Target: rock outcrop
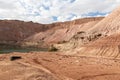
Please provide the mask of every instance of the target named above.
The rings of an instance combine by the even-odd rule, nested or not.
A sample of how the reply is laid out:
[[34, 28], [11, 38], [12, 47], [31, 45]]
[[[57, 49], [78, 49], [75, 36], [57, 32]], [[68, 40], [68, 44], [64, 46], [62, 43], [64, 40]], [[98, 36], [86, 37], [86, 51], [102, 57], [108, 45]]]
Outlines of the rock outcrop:
[[90, 29], [97, 23], [103, 19], [103, 17], [100, 17], [96, 18], [86, 18], [72, 21], [61, 23], [54, 23], [54, 25], [58, 26], [56, 27], [55, 27], [46, 31], [42, 32], [39, 33], [29, 37], [24, 40], [23, 45], [34, 46], [38, 46], [39, 48], [39, 45], [43, 45], [43, 43], [48, 46], [56, 43], [60, 43], [70, 41], [73, 36], [77, 34], [77, 33], [82, 31], [86, 32]]
[[8, 47], [9, 46], [17, 46], [15, 45], [20, 46], [21, 42], [22, 41], [26, 38], [40, 32], [42, 32], [54, 27], [55, 26], [40, 24], [31, 22], [27, 22], [15, 20], [0, 20], [0, 47], [4, 46]]
[[116, 33], [120, 33], [120, 7], [118, 7], [118, 8], [114, 10], [114, 11], [101, 21], [89, 30], [90, 33], [97, 33], [98, 32], [106, 35], [110, 35]]
[[94, 41], [90, 42], [87, 44], [73, 50], [72, 49], [73, 53], [71, 54], [75, 55], [80, 56], [82, 55], [87, 56], [95, 56], [95, 57], [97, 56], [113, 58], [120, 58], [120, 40], [119, 42], [120, 38], [120, 17], [119, 12], [120, 14], [120, 8], [118, 8], [115, 10], [109, 15], [93, 27], [90, 31], [95, 34], [96, 33], [100, 33], [106, 35], [106, 36], [100, 38]]
[[53, 24], [55, 23], [51, 24], [42, 24], [30, 22], [27, 22], [15, 20], [0, 20], [0, 45], [1, 43], [0, 47], [2, 45], [7, 45], [5, 46], [12, 45], [21, 45], [21, 42], [25, 39], [37, 33], [41, 32], [45, 32], [47, 30], [51, 29], [55, 27], [58, 27], [56, 26], [61, 24], [60, 23], [58, 24], [59, 23]]

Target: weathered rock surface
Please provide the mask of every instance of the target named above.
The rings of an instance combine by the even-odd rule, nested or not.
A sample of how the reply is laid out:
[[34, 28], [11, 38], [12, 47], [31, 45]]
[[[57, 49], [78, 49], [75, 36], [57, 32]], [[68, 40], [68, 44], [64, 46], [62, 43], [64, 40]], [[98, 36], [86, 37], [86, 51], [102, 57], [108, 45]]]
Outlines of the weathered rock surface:
[[32, 47], [30, 46], [39, 47], [47, 47], [52, 44], [61, 42], [68, 41], [76, 34], [78, 34], [76, 33], [82, 31], [86, 31], [88, 30], [101, 20], [103, 19], [103, 17], [100, 17], [96, 18], [88, 18], [80, 19], [72, 21], [65, 22], [61, 22], [49, 24], [41, 24], [30, 22], [26, 22], [14, 20], [1, 20], [0, 23], [0, 44], [7, 44], [12, 45], [17, 44], [17, 45], [25, 47], [25, 46]]
[[31, 46], [36, 46], [34, 45], [38, 46], [42, 44], [43, 43], [45, 43], [45, 45], [50, 45], [56, 43], [60, 43], [68, 41], [75, 35], [79, 32], [83, 31], [86, 32], [96, 24], [103, 19], [103, 17], [100, 17], [96, 18], [86, 18], [73, 21], [62, 23], [54, 23], [59, 25], [56, 25], [60, 27], [56, 27], [52, 29], [48, 30], [44, 32], [41, 32], [32, 36], [28, 37], [30, 38], [25, 39], [24, 43], [25, 45], [28, 44]]
[[101, 21], [93, 27], [91, 28], [89, 32], [92, 33], [98, 33], [96, 32], [102, 33], [108, 35], [110, 35], [116, 33], [120, 33], [120, 7], [118, 7], [118, 8], [114, 10], [114, 11]]
[[115, 10], [109, 15], [93, 27], [94, 28], [90, 30], [92, 34], [93, 32], [94, 34], [99, 32], [99, 33], [107, 35], [107, 36], [104, 37], [88, 43], [89, 44], [84, 45], [81, 47], [75, 49], [72, 54], [79, 55], [79, 56], [83, 55], [90, 56], [99, 56], [103, 57], [116, 58], [120, 58], [120, 40], [119, 42], [120, 38], [120, 22], [119, 24], [120, 20], [119, 14], [120, 12], [120, 8], [118, 8]]
[[41, 31], [45, 31], [46, 30], [44, 26], [45, 25], [30, 22], [26, 22], [14, 20], [1, 20], [0, 23], [0, 39], [1, 43], [3, 41], [19, 41], [24, 39], [36, 33]]
[[24, 40], [24, 39], [37, 33], [42, 31], [42, 32], [54, 27], [55, 26], [49, 25], [45, 24], [47, 25], [30, 22], [27, 22], [15, 20], [0, 20], [0, 46], [3, 47], [1, 46], [6, 46], [6, 47], [11, 45], [12, 46], [18, 45], [17, 46], [19, 45], [20, 47], [20, 42]]

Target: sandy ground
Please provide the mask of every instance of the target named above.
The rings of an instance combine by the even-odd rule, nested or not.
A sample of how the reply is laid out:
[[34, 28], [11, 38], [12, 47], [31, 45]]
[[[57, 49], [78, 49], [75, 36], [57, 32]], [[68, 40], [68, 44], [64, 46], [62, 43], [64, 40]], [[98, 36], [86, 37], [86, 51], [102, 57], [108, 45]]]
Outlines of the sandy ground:
[[[22, 54], [24, 53], [19, 53], [1, 54], [0, 57], [0, 80], [120, 80], [120, 60], [118, 59], [98, 58], [100, 57], [94, 58], [96, 57], [88, 57], [82, 56], [76, 57], [78, 56], [72, 56], [62, 55], [55, 53], [48, 53], [40, 52], [42, 53], [36, 52], [30, 52], [32, 53], [28, 53]], [[10, 57], [12, 56], [20, 56], [23, 58], [18, 60], [12, 61], [10, 61]]]

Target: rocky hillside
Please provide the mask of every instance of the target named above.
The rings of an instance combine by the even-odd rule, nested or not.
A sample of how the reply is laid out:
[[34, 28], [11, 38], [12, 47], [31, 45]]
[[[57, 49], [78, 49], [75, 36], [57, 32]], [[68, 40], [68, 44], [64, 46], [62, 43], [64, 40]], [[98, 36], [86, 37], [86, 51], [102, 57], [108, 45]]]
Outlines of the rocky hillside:
[[[64, 34], [63, 40], [61, 40], [62, 41], [57, 44], [54, 44], [54, 48], [55, 47], [61, 51], [64, 51], [76, 48], [88, 43], [95, 40], [100, 38], [101, 37], [106, 36], [101, 34], [102, 33], [93, 33], [95, 34], [88, 33], [89, 30], [95, 26], [93, 25], [95, 25], [100, 22], [103, 18], [100, 19], [100, 18], [97, 19], [96, 17], [95, 19], [97, 20], [92, 21], [91, 19], [89, 22], [84, 23], [79, 25], [75, 25], [74, 27], [69, 28], [68, 33], [67, 31], [65, 36]], [[92, 20], [93, 18], [91, 18]], [[60, 39], [61, 39], [60, 37], [59, 41]]]
[[116, 33], [120, 33], [120, 7], [118, 7], [118, 8], [114, 10], [114, 11], [101, 21], [97, 24], [91, 29], [90, 30], [89, 32], [92, 33], [98, 33], [98, 32], [103, 34], [110, 35]]
[[19, 43], [25, 39], [26, 38], [39, 32], [48, 30], [49, 29], [53, 27], [54, 26], [50, 26], [36, 23], [31, 22], [27, 22], [15, 20], [0, 20], [0, 47], [5, 46], [3, 45], [11, 46], [12, 44], [12, 46], [17, 44], [18, 46], [18, 42]]
[[[79, 32], [75, 30], [79, 30], [80, 27], [82, 29], [80, 30], [88, 29], [87, 24], [84, 26], [87, 26], [83, 28], [82, 26], [86, 23], [89, 23], [91, 20], [91, 25], [94, 25], [97, 21], [101, 20], [103, 18], [88, 18], [84, 19], [80, 19], [72, 21], [63, 22], [59, 22], [50, 24], [40, 24], [31, 22], [27, 22], [15, 20], [0, 20], [0, 44], [15, 44], [15, 45], [19, 43], [19, 45], [27, 46], [31, 45], [33, 46], [39, 43], [40, 47], [41, 47], [41, 43], [44, 43], [46, 44], [44, 45], [51, 43], [56, 43], [61, 41], [68, 40], [77, 32]], [[95, 20], [96, 22], [94, 22]], [[69, 37], [66, 37], [67, 36]], [[43, 45], [45, 44], [42, 44]]]
[[25, 39], [23, 43], [23, 45], [32, 46], [38, 46], [39, 48], [39, 45], [46, 45], [44, 46], [48, 45], [47, 46], [52, 44], [59, 43], [63, 43], [70, 40], [71, 38], [79, 32], [83, 32], [82, 31], [86, 32], [90, 29], [97, 23], [103, 19], [103, 17], [100, 17], [96, 18], [88, 18], [80, 19], [72, 21], [61, 23], [54, 23], [55, 26], [58, 26], [43, 32], [38, 33]]
[[[100, 33], [100, 34], [105, 36], [103, 37], [102, 37], [90, 42], [88, 44], [82, 45], [81, 47], [77, 47], [76, 49], [73, 50], [73, 48], [71, 53], [74, 55], [81, 56], [81, 55], [88, 56], [93, 56], [97, 57], [95, 56], [107, 57], [116, 58], [120, 58], [120, 40], [119, 42], [120, 38], [120, 17], [119, 12], [120, 14], [120, 8], [118, 8], [115, 10], [109, 15], [97, 24], [91, 29], [88, 31], [92, 31], [88, 34], [92, 33], [90, 34], [95, 34]], [[71, 51], [69, 51], [65, 54], [67, 54]]]
[[0, 23], [0, 41], [19, 41], [24, 39], [27, 38], [27, 37], [32, 35], [38, 32], [46, 30], [46, 26], [45, 28], [44, 25], [31, 22], [26, 22], [14, 20], [1, 20]]
[[[94, 56], [101, 56], [115, 58], [120, 58], [120, 34], [116, 34], [103, 38], [100, 39], [95, 41], [95, 42], [90, 43], [78, 49], [78, 52], [80, 52], [80, 54], [76, 54], [76, 55], [80, 55], [83, 54], [81, 55]], [[76, 50], [77, 52], [77, 49]]]
[[[117, 56], [117, 53], [119, 53], [119, 47], [118, 49], [119, 44], [119, 40], [120, 28], [120, 14], [119, 16], [120, 11], [120, 7], [119, 7], [113, 11], [113, 12], [103, 19], [90, 28], [89, 30], [84, 32], [80, 34], [78, 34], [74, 35], [78, 37], [73, 37], [70, 41], [64, 44], [56, 44], [55, 47], [63, 51], [64, 50], [66, 50], [75, 49], [76, 54], [77, 53], [80, 53], [81, 56], [81, 54], [86, 55], [91, 55], [95, 56], [96, 55], [101, 56], [99, 55], [103, 56], [107, 56], [105, 55], [113, 57]], [[111, 46], [113, 47], [111, 50]], [[78, 48], [76, 49], [74, 48]], [[115, 54], [114, 52], [115, 50]], [[83, 46], [85, 47], [82, 47]], [[111, 51], [113, 52], [110, 52]], [[114, 55], [111, 55], [112, 54]]]

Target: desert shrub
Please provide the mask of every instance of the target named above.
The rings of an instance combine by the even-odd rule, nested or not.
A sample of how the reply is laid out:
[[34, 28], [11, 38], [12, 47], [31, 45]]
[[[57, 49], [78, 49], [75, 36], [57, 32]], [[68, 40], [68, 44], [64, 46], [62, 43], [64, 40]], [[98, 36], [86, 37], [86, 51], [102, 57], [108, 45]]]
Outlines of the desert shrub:
[[48, 50], [48, 51], [53, 52], [54, 52], [59, 50], [52, 45]]

